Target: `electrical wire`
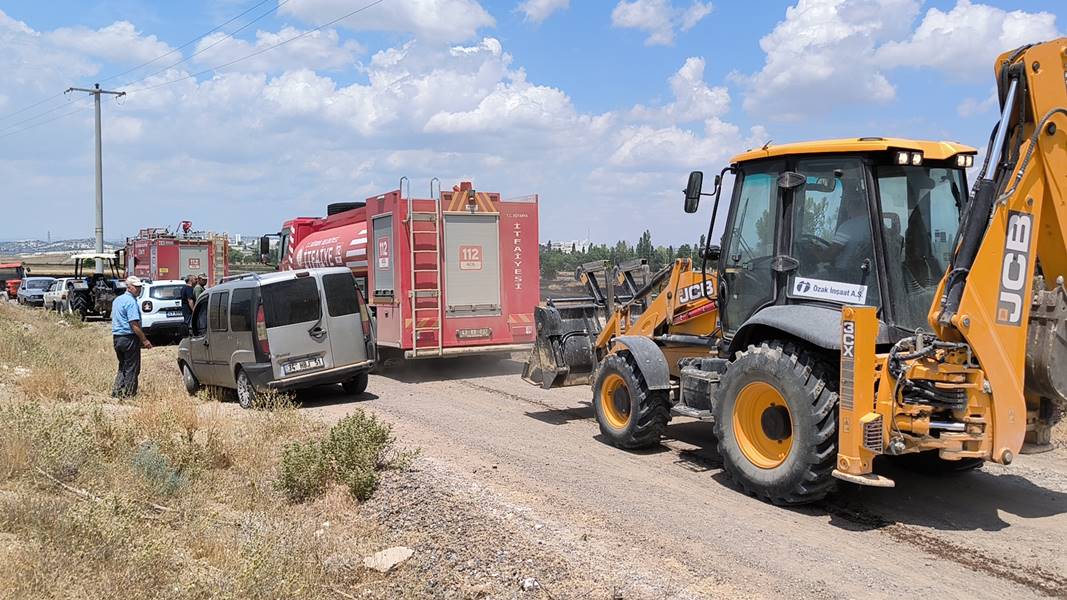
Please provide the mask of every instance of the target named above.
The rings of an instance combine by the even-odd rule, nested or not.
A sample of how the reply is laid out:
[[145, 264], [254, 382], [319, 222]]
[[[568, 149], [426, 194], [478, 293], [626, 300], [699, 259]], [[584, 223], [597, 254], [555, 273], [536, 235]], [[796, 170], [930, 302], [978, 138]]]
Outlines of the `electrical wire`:
[[[16, 128], [20, 125], [33, 121], [39, 118], [57, 111], [70, 106], [72, 103], [60, 104], [48, 110], [12, 123], [0, 129], [0, 133]], [[84, 101], [84, 99], [73, 101], [77, 103]]]
[[0, 117], [0, 121], [2, 121], [37, 107], [59, 97], [63, 96], [65, 92], [61, 92], [29, 105], [23, 108], [7, 114]]
[[140, 69], [184, 49], [198, 41], [219, 30], [266, 3], [274, 1], [275, 0], [261, 0], [259, 2], [242, 12], [212, 29], [165, 53], [124, 71], [101, 80], [100, 84], [112, 80]]
[[[64, 113], [50, 119], [45, 120], [12, 132], [0, 135], [0, 139], [2, 139], [20, 134], [24, 132], [59, 120], [76, 114], [83, 113], [85, 107], [80, 107], [75, 110]], [[79, 101], [74, 104], [82, 103]]]
[[126, 83], [123, 87], [135, 85], [184, 63], [230, 39], [235, 35], [276, 11], [291, 0], [281, 0], [277, 5], [259, 15], [247, 23], [205, 47], [186, 57], [167, 66], [153, 72], [139, 79]]
[[267, 52], [301, 38], [305, 37], [378, 5], [386, 0], [375, 0], [340, 17], [297, 35], [234, 60], [190, 74], [184, 76], [177, 79], [167, 81], [138, 89], [128, 90], [128, 94], [156, 89], [162, 87], [190, 79], [194, 79], [199, 76], [231, 66]]

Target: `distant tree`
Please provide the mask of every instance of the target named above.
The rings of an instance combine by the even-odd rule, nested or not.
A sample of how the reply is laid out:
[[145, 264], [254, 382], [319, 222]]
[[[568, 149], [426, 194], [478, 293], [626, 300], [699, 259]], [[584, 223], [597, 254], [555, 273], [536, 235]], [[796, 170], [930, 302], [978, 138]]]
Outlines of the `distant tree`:
[[654, 261], [655, 249], [651, 240], [651, 235], [649, 230], [645, 230], [641, 236], [636, 247], [636, 254], [638, 258], [642, 258], [648, 260], [650, 264]]

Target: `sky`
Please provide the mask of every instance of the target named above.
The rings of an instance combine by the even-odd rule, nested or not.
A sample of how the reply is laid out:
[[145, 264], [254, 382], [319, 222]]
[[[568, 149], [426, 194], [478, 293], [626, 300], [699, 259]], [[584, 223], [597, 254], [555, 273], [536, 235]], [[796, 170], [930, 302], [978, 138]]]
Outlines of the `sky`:
[[1062, 36], [1067, 29], [1067, 5], [1061, 0], [1005, 1], [949, 0], [814, 0], [753, 2], [688, 0], [187, 0], [183, 2], [40, 0], [0, 3], [0, 239], [55, 239], [92, 236], [94, 192], [92, 101], [84, 94], [61, 94], [70, 86], [126, 91], [126, 97], [103, 99], [105, 236], [117, 240], [145, 227], [171, 227], [190, 219], [198, 229], [247, 234], [276, 232], [289, 217], [322, 215], [330, 202], [358, 200], [398, 188], [401, 176], [410, 178], [413, 195], [426, 197], [433, 176], [450, 186], [463, 180], [506, 197], [540, 195], [540, 240], [634, 241], [648, 228], [656, 244], [696, 243], [710, 218], [708, 201], [697, 215], [683, 214], [681, 190], [691, 169], [717, 174], [733, 154], [764, 143], [879, 135], [951, 140], [982, 147], [997, 117], [991, 64], [998, 53], [1023, 44]]

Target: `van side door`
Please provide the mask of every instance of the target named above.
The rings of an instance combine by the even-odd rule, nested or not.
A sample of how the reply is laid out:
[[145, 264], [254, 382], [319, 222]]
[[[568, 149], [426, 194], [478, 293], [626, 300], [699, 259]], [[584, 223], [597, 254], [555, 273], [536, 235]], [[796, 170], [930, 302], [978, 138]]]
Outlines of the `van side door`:
[[189, 342], [191, 365], [194, 374], [203, 385], [215, 385], [210, 357], [208, 308], [210, 296], [204, 293], [195, 305], [191, 321], [191, 330]]
[[357, 285], [351, 272], [322, 274], [322, 286], [326, 309], [324, 316], [325, 325], [328, 330], [334, 364], [338, 367], [361, 362], [367, 359], [367, 351], [364, 338]]
[[230, 359], [233, 352], [232, 336], [229, 332], [229, 320], [228, 309], [230, 292], [228, 291], [215, 292], [210, 295], [208, 311], [210, 344], [209, 351], [214, 381], [219, 385], [232, 388], [236, 386], [233, 375], [230, 371]]

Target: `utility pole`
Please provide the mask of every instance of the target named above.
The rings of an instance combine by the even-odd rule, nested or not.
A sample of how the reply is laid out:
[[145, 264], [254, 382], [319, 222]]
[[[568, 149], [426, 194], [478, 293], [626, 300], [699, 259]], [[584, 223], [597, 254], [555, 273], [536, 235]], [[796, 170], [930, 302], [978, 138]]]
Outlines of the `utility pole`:
[[[71, 87], [65, 92], [84, 92], [94, 95], [95, 111], [95, 191], [96, 213], [96, 226], [95, 230], [96, 252], [102, 254], [104, 241], [103, 224], [102, 157], [101, 112], [101, 95], [106, 94], [118, 97], [124, 96], [126, 92], [102, 90], [97, 82], [92, 89]], [[103, 274], [103, 260], [96, 258], [95, 273]]]

